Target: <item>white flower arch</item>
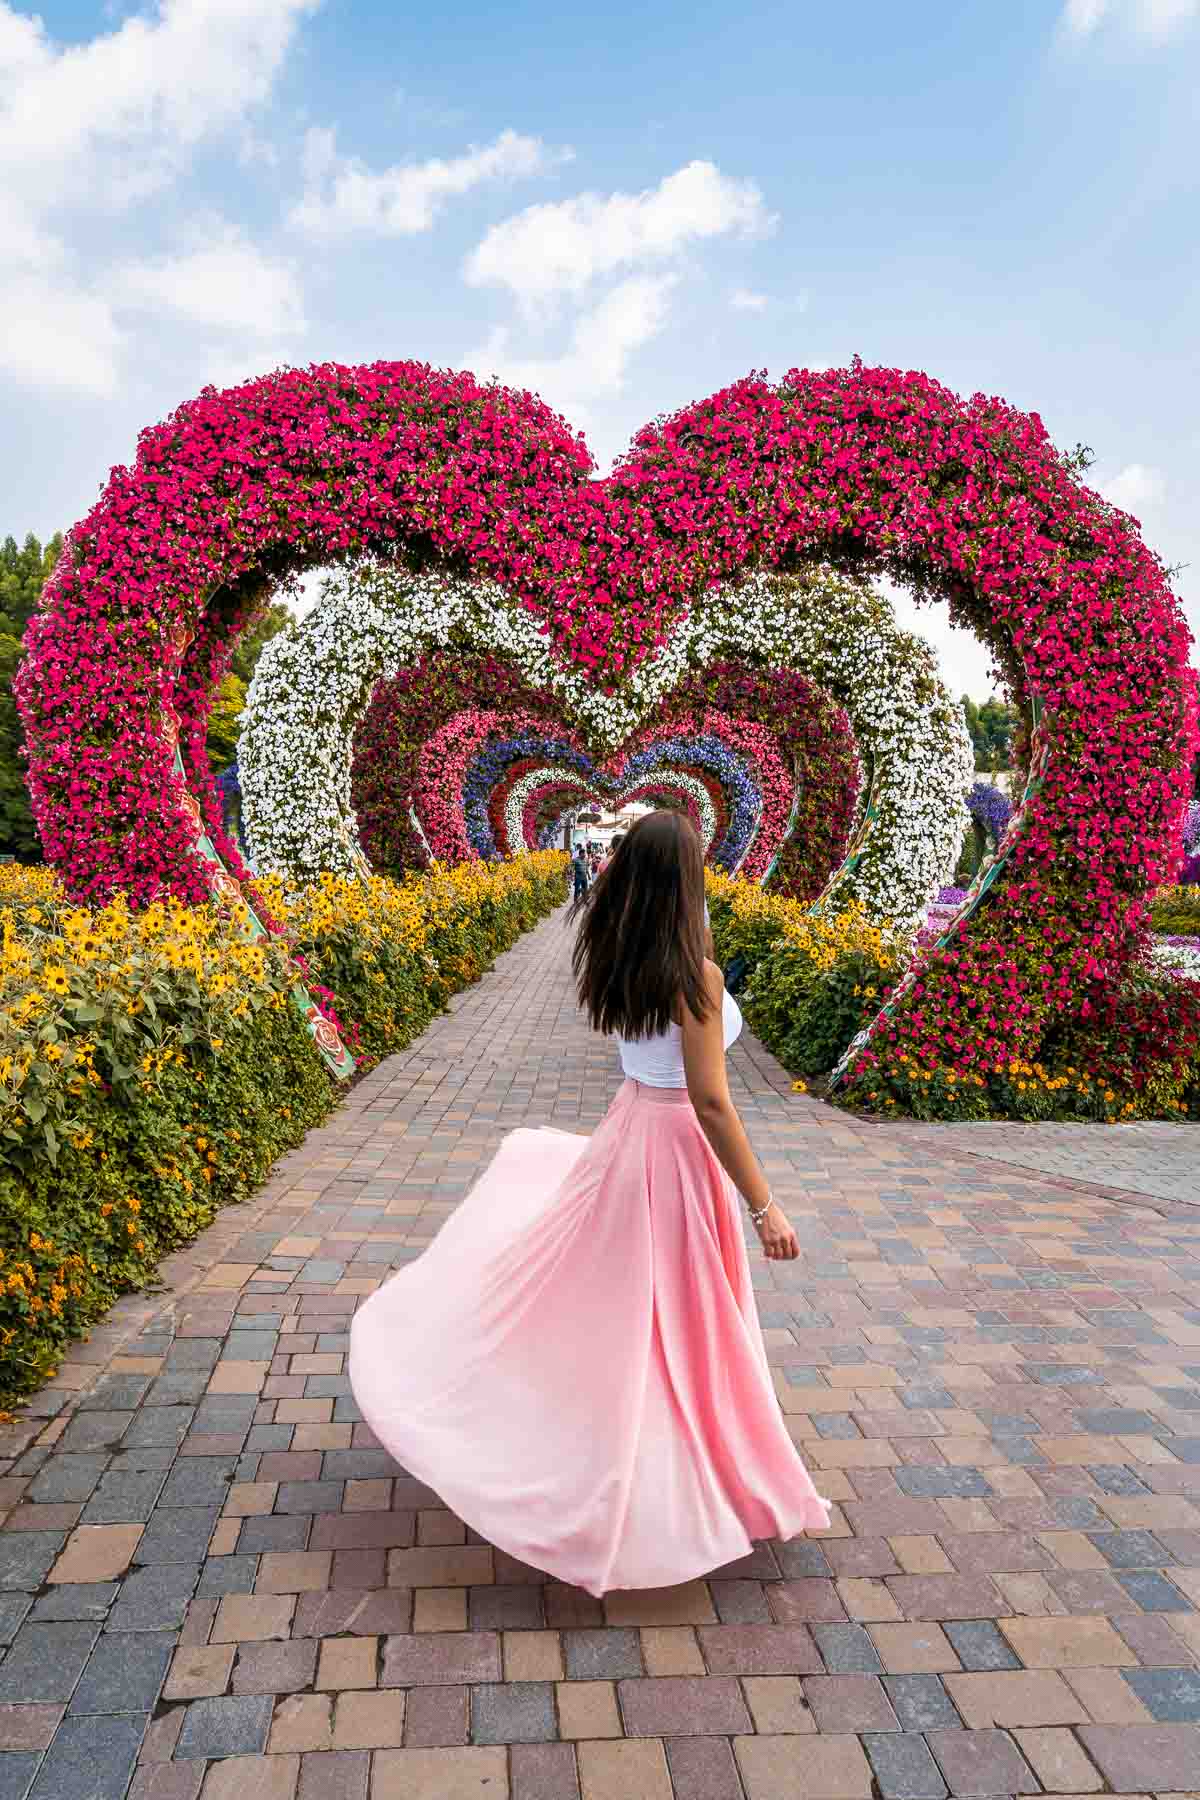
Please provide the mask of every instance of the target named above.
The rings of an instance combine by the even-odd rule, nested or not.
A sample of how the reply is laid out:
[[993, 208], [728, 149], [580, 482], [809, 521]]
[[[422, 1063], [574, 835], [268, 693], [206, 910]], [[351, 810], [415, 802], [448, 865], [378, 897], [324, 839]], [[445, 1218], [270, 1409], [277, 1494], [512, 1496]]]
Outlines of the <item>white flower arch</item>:
[[973, 777], [973, 755], [961, 709], [940, 681], [929, 646], [898, 627], [887, 600], [866, 585], [820, 570], [800, 576], [758, 575], [739, 585], [712, 589], [617, 691], [606, 694], [556, 656], [531, 615], [495, 584], [404, 571], [388, 563], [366, 562], [327, 577], [313, 612], [265, 645], [249, 690], [238, 749], [243, 818], [255, 867], [299, 878], [366, 870], [350, 798], [350, 760], [354, 733], [377, 682], [436, 647], [458, 644], [466, 654], [491, 652], [507, 657], [532, 685], [553, 691], [567, 720], [585, 733], [599, 752], [614, 748], [650, 715], [686, 672], [723, 659], [801, 672], [845, 706], [869, 777], [848, 855], [815, 904], [825, 908], [857, 898], [874, 919], [913, 924], [954, 867], [961, 841], [965, 796]]

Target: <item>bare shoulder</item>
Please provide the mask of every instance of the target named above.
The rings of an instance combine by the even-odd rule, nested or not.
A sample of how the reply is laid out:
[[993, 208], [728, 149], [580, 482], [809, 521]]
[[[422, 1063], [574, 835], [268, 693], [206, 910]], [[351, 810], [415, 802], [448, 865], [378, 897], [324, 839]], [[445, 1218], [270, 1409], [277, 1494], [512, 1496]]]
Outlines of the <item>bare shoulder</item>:
[[706, 991], [710, 1001], [719, 1006], [722, 1002], [724, 991], [724, 977], [723, 972], [719, 965], [707, 957], [704, 961], [704, 978]]

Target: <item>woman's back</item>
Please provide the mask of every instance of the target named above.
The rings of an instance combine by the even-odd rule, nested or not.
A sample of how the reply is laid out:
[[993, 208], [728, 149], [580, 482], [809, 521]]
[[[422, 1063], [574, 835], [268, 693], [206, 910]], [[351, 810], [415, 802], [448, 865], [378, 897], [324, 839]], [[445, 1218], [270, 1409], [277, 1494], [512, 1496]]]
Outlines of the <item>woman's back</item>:
[[[630, 1040], [616, 1034], [622, 1069], [626, 1077], [645, 1086], [659, 1088], [685, 1088], [687, 1084], [684, 1066], [681, 1025], [671, 1022], [665, 1031], [645, 1038]], [[722, 1019], [725, 1048], [729, 1048], [742, 1029], [742, 1015], [733, 997], [725, 990], [722, 1003]]]

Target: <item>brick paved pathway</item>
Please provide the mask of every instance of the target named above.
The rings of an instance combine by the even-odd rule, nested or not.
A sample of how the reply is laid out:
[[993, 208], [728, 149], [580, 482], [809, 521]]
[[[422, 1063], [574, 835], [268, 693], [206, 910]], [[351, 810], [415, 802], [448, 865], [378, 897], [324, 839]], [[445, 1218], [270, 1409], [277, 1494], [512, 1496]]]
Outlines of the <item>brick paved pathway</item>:
[[789, 1197], [804, 1249], [798, 1265], [755, 1264], [764, 1325], [789, 1426], [837, 1509], [830, 1535], [760, 1548], [742, 1563], [680, 1590], [590, 1600], [491, 1550], [378, 1450], [356, 1415], [343, 1370], [348, 1315], [390, 1268], [418, 1254], [506, 1129], [525, 1120], [591, 1127], [617, 1084], [611, 1050], [583, 1032], [570, 1000], [562, 926], [549, 920], [405, 1054], [376, 1071], [247, 1206], [229, 1213], [167, 1270], [171, 1294], [126, 1301], [68, 1362], [27, 1423], [0, 1435], [0, 1760], [0, 1800], [359, 1800], [913, 1800], [1043, 1793], [1197, 1794], [1200, 1769], [1200, 1216], [1162, 1201], [1150, 1208], [962, 1154], [933, 1158], [927, 1133], [861, 1123], [797, 1097], [761, 1046], [743, 1040], [732, 1057], [736, 1096], [777, 1189]]
[[962, 1126], [910, 1126], [925, 1138], [927, 1152], [935, 1157], [964, 1153], [1034, 1170], [1048, 1176], [1060, 1176], [1128, 1194], [1200, 1206], [1200, 1124], [1145, 1121], [1105, 1128], [1081, 1124], [1024, 1124], [1013, 1122], [985, 1122]]

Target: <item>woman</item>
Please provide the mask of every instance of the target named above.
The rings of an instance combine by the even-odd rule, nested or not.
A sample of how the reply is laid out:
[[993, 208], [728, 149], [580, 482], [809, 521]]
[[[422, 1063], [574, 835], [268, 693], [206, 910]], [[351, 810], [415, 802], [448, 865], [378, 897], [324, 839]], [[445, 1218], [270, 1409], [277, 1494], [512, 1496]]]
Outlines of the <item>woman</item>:
[[468, 1525], [519, 1560], [592, 1593], [680, 1584], [744, 1556], [754, 1541], [828, 1526], [828, 1513], [787, 1434], [771, 1381], [755, 1307], [737, 1195], [740, 1190], [768, 1258], [787, 1260], [799, 1254], [795, 1233], [772, 1197], [729, 1095], [724, 1056], [742, 1021], [714, 963], [707, 960], [702, 853], [696, 832], [682, 815], [659, 811], [639, 820], [585, 898], [573, 957], [581, 1001], [594, 1028], [616, 1037], [626, 1081], [591, 1139], [546, 1128], [515, 1130], [425, 1254], [369, 1298], [352, 1323], [349, 1373], [363, 1415], [382, 1443]]

